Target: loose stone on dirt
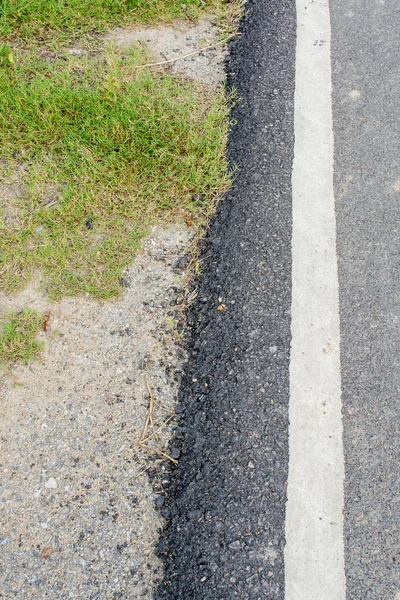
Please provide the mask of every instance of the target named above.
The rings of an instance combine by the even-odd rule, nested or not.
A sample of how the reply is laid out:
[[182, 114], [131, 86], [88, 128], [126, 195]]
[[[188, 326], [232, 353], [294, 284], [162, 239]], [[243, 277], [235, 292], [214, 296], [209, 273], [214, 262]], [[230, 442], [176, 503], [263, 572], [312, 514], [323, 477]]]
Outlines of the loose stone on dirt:
[[[181, 22], [177, 21], [170, 25], [162, 25], [153, 27], [117, 28], [106, 36], [106, 41], [113, 42], [118, 48], [128, 49], [138, 44], [150, 51], [155, 62], [172, 61], [163, 66], [172, 73], [182, 75], [208, 85], [214, 86], [224, 81], [225, 77], [224, 68], [224, 59], [226, 55], [226, 47], [218, 45], [199, 52], [203, 48], [211, 45], [217, 41], [218, 30], [210, 20], [202, 20], [196, 23]], [[178, 58], [193, 52], [196, 53], [183, 59]]]
[[[147, 434], [157, 433], [146, 443], [167, 453], [174, 418], [164, 427], [166, 420], [174, 414], [179, 377], [186, 360], [176, 329], [177, 312], [176, 297], [184, 294], [184, 271], [174, 272], [173, 263], [187, 252], [192, 232], [185, 226], [173, 226], [168, 229], [154, 228], [133, 265], [125, 274], [122, 298], [112, 302], [95, 301], [87, 298], [68, 298], [52, 304], [33, 282], [15, 298], [0, 296], [0, 313], [26, 306], [51, 315], [47, 331], [40, 334], [46, 345], [43, 361], [24, 366], [17, 365], [10, 376], [2, 375], [0, 396], [0, 457], [1, 481], [0, 494], [1, 568], [0, 597], [27, 600], [33, 598], [62, 600], [72, 598], [124, 599], [152, 598], [152, 589], [163, 572], [154, 550], [163, 521], [154, 504], [162, 508], [163, 491], [170, 484], [158, 455], [138, 448], [149, 406], [147, 385], [154, 396], [153, 424]], [[159, 473], [152, 486], [149, 477], [153, 471]], [[171, 454], [178, 459], [179, 451], [172, 447]]]

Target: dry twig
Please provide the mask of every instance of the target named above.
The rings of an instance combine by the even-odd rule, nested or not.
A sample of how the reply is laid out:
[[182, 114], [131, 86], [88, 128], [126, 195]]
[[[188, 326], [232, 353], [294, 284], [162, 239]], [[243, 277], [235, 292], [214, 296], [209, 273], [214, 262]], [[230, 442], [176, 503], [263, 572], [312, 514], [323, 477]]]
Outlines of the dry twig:
[[142, 434], [140, 443], [144, 440], [147, 434], [148, 429], [150, 422], [153, 427], [154, 428], [152, 415], [154, 407], [155, 401], [155, 399], [148, 382], [146, 379], [146, 386], [149, 396], [149, 407], [147, 415], [146, 420]]
[[229, 36], [219, 41], [184, 55], [171, 59], [163, 61], [152, 63], [148, 63], [143, 65], [139, 65], [135, 67], [136, 69], [150, 67], [159, 66], [167, 64], [181, 60], [202, 52], [203, 51], [210, 49], [218, 45], [224, 44], [232, 38], [241, 35], [241, 33], [234, 33]]
[[143, 439], [143, 436], [140, 442], [141, 444], [145, 443], [152, 438], [152, 437], [157, 435], [171, 420], [175, 418], [175, 414], [174, 414], [168, 418], [157, 430], [150, 434], [147, 438]]
[[[157, 439], [159, 439], [157, 435], [159, 431], [160, 431], [173, 419], [175, 415], [170, 416], [157, 430], [154, 428], [153, 413], [155, 403], [155, 399], [149, 384], [146, 379], [146, 386], [149, 396], [149, 406], [145, 423], [140, 441], [137, 444], [137, 446], [144, 449], [157, 454], [169, 460], [174, 464], [177, 465], [178, 461], [174, 459], [162, 451], [160, 450], [146, 445], [146, 442], [150, 440], [153, 436]], [[154, 431], [150, 435], [146, 435], [148, 431], [150, 423]]]
[[140, 441], [138, 445], [140, 446], [140, 447], [157, 454], [160, 455], [169, 460], [174, 464], [177, 465], [178, 461], [174, 459], [165, 453], [158, 449], [153, 448], [144, 444]]

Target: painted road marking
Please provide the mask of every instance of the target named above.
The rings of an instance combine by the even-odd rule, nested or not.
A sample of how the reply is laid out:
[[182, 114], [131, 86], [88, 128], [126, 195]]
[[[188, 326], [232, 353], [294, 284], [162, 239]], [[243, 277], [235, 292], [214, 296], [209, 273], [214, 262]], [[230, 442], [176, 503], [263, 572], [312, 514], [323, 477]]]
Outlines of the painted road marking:
[[333, 176], [333, 141], [331, 91], [330, 20], [328, 0], [297, 0], [297, 33], [295, 99], [295, 146], [292, 181], [293, 190], [292, 287], [292, 339], [290, 373], [289, 438], [289, 472], [286, 520], [285, 576], [286, 600], [345, 600], [344, 550], [343, 545], [343, 489], [344, 467], [342, 436], [340, 361], [340, 337]]

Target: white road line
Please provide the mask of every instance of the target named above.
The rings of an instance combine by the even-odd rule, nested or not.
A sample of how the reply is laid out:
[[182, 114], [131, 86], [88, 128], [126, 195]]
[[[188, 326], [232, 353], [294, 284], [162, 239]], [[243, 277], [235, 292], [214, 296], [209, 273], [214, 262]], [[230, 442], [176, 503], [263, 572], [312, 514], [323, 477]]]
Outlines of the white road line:
[[345, 584], [343, 538], [343, 490], [344, 468], [342, 437], [338, 288], [333, 180], [333, 140], [331, 94], [330, 18], [328, 0], [297, 0], [297, 29], [295, 107], [295, 154], [293, 167], [292, 312], [292, 341], [290, 370], [289, 443], [289, 472], [286, 520], [285, 575], [286, 600], [345, 600]]

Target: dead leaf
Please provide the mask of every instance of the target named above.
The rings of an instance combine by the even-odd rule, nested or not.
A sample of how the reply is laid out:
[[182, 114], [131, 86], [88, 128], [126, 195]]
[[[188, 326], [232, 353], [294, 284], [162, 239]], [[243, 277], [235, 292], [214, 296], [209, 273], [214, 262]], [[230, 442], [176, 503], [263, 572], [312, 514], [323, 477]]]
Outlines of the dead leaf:
[[226, 305], [222, 304], [219, 304], [217, 308], [217, 310], [221, 312], [225, 312], [227, 309]]
[[43, 559], [47, 559], [52, 554], [57, 551], [53, 548], [49, 547], [45, 548], [44, 548], [40, 554], [40, 558]]
[[186, 215], [185, 217], [185, 221], [187, 226], [190, 227], [193, 225], [193, 216], [191, 215]]
[[43, 314], [44, 318], [43, 327], [43, 331], [46, 333], [49, 322], [51, 314], [50, 312]]

